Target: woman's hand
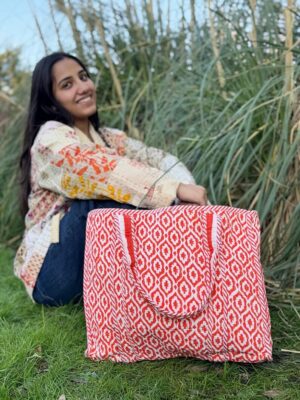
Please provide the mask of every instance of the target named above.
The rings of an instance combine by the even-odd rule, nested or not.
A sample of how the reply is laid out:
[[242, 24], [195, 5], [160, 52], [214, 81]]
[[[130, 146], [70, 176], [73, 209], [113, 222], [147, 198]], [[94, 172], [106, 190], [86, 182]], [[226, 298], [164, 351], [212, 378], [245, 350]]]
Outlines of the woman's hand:
[[177, 197], [181, 203], [191, 203], [201, 205], [206, 205], [208, 204], [207, 193], [205, 188], [204, 187], [192, 184], [186, 184], [180, 183], [177, 189]]

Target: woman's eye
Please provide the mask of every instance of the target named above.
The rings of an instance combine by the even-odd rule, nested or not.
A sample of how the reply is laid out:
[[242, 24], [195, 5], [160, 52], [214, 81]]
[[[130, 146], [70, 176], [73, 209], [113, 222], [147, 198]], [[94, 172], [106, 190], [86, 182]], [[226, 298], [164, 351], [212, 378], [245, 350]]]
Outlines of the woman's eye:
[[88, 80], [88, 76], [86, 74], [82, 74], [84, 75], [81, 75], [81, 80], [85, 81]]
[[63, 84], [62, 87], [63, 89], [67, 89], [71, 87], [71, 82], [67, 82]]

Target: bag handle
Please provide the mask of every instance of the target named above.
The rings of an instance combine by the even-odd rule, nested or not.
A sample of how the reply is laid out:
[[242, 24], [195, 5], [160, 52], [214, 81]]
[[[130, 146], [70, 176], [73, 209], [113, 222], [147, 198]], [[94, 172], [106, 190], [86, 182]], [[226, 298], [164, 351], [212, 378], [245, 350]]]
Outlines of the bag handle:
[[[198, 282], [197, 290], [193, 289], [196, 293], [192, 293], [190, 298], [173, 308], [168, 304], [168, 300], [163, 302], [158, 298], [152, 297], [142, 284], [136, 272], [136, 249], [138, 240], [135, 236], [134, 227], [134, 213], [128, 214], [125, 212], [117, 215], [117, 227], [122, 244], [123, 252], [123, 261], [126, 266], [127, 270], [133, 281], [135, 286], [146, 300], [159, 312], [171, 317], [179, 318], [192, 316], [198, 313], [205, 308], [213, 290], [215, 279], [215, 266], [219, 245], [218, 240], [219, 232], [219, 216], [211, 212], [202, 212], [203, 227], [201, 227], [203, 242], [201, 243], [204, 261], [204, 265], [198, 267], [198, 272], [202, 279], [200, 283]], [[171, 209], [177, 208], [190, 207], [188, 206], [178, 206]], [[197, 207], [200, 213], [201, 207]], [[139, 213], [146, 211], [135, 211]]]

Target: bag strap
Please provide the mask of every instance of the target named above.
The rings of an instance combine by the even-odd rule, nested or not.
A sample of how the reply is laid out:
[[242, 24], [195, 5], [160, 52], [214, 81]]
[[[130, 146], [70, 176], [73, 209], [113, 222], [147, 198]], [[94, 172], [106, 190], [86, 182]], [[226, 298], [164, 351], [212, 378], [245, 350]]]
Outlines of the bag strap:
[[[123, 261], [133, 281], [136, 288], [149, 303], [159, 312], [167, 315], [170, 317], [187, 317], [198, 313], [205, 308], [213, 290], [215, 279], [215, 266], [219, 246], [218, 233], [220, 224], [219, 217], [215, 214], [211, 212], [204, 212], [202, 220], [204, 221], [202, 230], [203, 242], [200, 246], [203, 246], [203, 251], [204, 265], [199, 266], [199, 275], [203, 276], [200, 285], [198, 281], [198, 292], [185, 302], [180, 310], [172, 311], [165, 301], [163, 305], [147, 292], [137, 273], [136, 264], [136, 248], [138, 245], [138, 238], [135, 237], [135, 228], [134, 213], [127, 214], [126, 212], [117, 215], [116, 228], [118, 229], [120, 238], [122, 243], [123, 253]], [[145, 211], [134, 211], [138, 213]]]

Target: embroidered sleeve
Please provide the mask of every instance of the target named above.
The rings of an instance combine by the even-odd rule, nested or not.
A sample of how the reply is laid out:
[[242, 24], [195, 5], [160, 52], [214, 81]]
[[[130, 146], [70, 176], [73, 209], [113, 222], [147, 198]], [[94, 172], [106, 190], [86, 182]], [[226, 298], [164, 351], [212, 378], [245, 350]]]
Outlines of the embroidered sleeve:
[[161, 170], [167, 172], [167, 176], [173, 178], [177, 179], [183, 183], [195, 183], [194, 179], [192, 175], [183, 163], [175, 156], [160, 149], [155, 148], [146, 146], [145, 144], [138, 140], [128, 137], [126, 141], [126, 154], [129, 158], [133, 158], [141, 162], [147, 163], [149, 165], [153, 167]]
[[32, 148], [32, 168], [33, 174], [32, 179], [38, 186], [58, 193], [70, 198], [89, 199], [111, 198], [117, 201], [129, 203], [136, 206], [152, 208], [168, 206], [175, 199], [177, 188], [180, 181], [166, 176], [163, 172], [158, 169], [120, 155], [118, 149], [105, 147], [95, 144], [81, 144], [74, 130], [66, 125], [55, 122], [48, 122], [41, 129]]
[[111, 147], [117, 149], [119, 154], [126, 154], [127, 158], [133, 159], [150, 166], [165, 172], [167, 177], [173, 178], [183, 183], [195, 183], [193, 176], [182, 162], [178, 160], [178, 158], [160, 149], [146, 146], [143, 142], [129, 137], [122, 131], [120, 130], [109, 128], [102, 128], [101, 132]]

